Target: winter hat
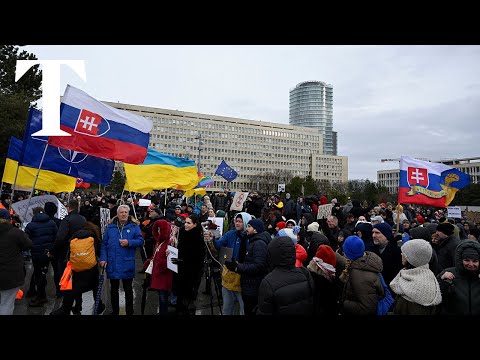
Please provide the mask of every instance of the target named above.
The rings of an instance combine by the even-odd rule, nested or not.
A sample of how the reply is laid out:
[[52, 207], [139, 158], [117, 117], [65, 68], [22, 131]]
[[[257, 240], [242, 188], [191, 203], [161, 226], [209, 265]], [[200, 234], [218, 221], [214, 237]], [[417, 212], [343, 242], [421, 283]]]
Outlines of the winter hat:
[[371, 223], [372, 222], [374, 221], [378, 221], [380, 223], [384, 222], [384, 220], [382, 216], [378, 215], [376, 216], [374, 216], [370, 218]]
[[225, 211], [221, 210], [217, 210], [216, 215], [218, 217], [225, 217]]
[[423, 239], [429, 242], [431, 242], [431, 234], [427, 227], [420, 226], [410, 230], [410, 236], [415, 239]]
[[286, 193], [285, 197], [287, 198], [285, 199], [290, 199], [291, 196], [290, 193]]
[[253, 219], [249, 221], [248, 224], [249, 225], [255, 229], [257, 233], [262, 233], [264, 230], [264, 225], [262, 220], [258, 219]]
[[337, 204], [338, 200], [335, 198], [331, 200], [331, 202], [333, 205]]
[[292, 223], [295, 227], [297, 225], [295, 220], [291, 219], [290, 219], [286, 221], [286, 225], [289, 225], [287, 224]]
[[326, 196], [321, 196], [320, 199], [320, 204], [323, 205], [327, 204], [328, 200]]
[[436, 231], [439, 231], [443, 233], [448, 236], [452, 235], [454, 231], [454, 226], [451, 224], [447, 222], [445, 223], [441, 223], [437, 226]]
[[301, 227], [297, 225], [295, 225], [292, 229], [294, 235], [298, 235], [300, 233], [301, 229]]
[[464, 249], [461, 255], [462, 260], [466, 259], [475, 260], [479, 260], [479, 255], [477, 251], [472, 247], [468, 247]]
[[393, 238], [392, 229], [392, 228], [388, 223], [384, 222], [382, 223], [376, 224], [372, 227], [376, 229], [377, 229], [389, 240]]
[[175, 209], [179, 208], [177, 209], [181, 209], [181, 205], [177, 205], [176, 204]]
[[428, 264], [432, 256], [432, 248], [430, 244], [426, 241], [422, 239], [413, 239], [406, 242], [402, 245], [401, 250], [406, 259], [412, 266], [417, 267]]
[[307, 230], [308, 231], [314, 232], [318, 232], [319, 228], [319, 224], [316, 222], [312, 222], [312, 223], [308, 225]]
[[283, 221], [279, 221], [281, 222], [277, 222], [276, 227], [280, 228], [278, 229], [280, 230], [285, 228], [286, 227], [286, 223]]
[[363, 255], [365, 251], [365, 246], [363, 240], [357, 236], [353, 235], [347, 238], [344, 242], [343, 247], [343, 251], [346, 257], [351, 260], [355, 260], [363, 256]]
[[336, 265], [336, 256], [334, 252], [330, 246], [326, 245], [320, 245], [316, 252], [315, 257], [316, 257], [323, 260], [323, 262], [327, 263], [335, 267]]
[[4, 209], [0, 209], [0, 219], [10, 220], [11, 218], [9, 213], [8, 210]]
[[294, 234], [292, 229], [286, 228], [279, 230], [277, 237], [286, 236], [293, 240], [294, 245], [295, 244], [297, 244], [297, 235]]

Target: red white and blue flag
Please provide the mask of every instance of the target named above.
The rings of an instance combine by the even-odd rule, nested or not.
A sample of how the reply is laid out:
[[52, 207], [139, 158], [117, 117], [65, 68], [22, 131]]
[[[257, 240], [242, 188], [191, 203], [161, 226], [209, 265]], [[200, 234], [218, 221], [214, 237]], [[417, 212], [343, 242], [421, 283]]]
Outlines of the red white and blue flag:
[[76, 178], [76, 183], [75, 187], [78, 188], [88, 188], [90, 187], [90, 183], [88, 183], [84, 182], [82, 178]]
[[60, 111], [60, 128], [73, 136], [50, 136], [48, 141], [50, 145], [99, 157], [121, 161], [132, 164], [141, 164], [146, 158], [149, 140], [149, 134], [153, 125], [152, 120], [129, 112], [111, 107], [98, 101], [81, 90], [68, 85], [63, 96]]
[[470, 184], [470, 176], [450, 166], [440, 163], [435, 163], [416, 159], [406, 156], [402, 156], [400, 162], [400, 177], [398, 197], [398, 202], [400, 203], [428, 205], [438, 207], [447, 207], [453, 199], [457, 191]]

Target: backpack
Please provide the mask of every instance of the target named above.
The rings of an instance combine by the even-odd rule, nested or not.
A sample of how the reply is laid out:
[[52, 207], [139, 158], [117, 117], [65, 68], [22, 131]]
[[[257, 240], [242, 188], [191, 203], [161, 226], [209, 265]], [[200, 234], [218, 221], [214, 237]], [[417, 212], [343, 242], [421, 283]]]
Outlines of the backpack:
[[78, 272], [88, 270], [94, 267], [97, 263], [96, 257], [93, 237], [87, 237], [89, 238], [83, 239], [74, 238], [70, 242], [70, 257], [71, 267], [74, 271]]
[[378, 300], [377, 309], [377, 315], [386, 315], [390, 308], [394, 302], [394, 300], [385, 282], [381, 273], [379, 273], [380, 280], [384, 289], [385, 294], [383, 298]]

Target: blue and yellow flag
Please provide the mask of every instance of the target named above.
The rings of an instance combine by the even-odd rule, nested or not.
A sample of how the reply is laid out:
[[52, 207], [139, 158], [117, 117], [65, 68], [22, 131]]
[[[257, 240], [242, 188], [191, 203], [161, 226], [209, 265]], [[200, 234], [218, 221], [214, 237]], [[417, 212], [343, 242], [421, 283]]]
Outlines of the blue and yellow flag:
[[[40, 170], [39, 176], [36, 184], [35, 189], [56, 193], [65, 192], [72, 192], [75, 190], [76, 178], [74, 177], [46, 170]], [[23, 142], [15, 137], [11, 137], [3, 176], [2, 181], [10, 184], [14, 183], [19, 160], [21, 156]], [[32, 188], [38, 169], [25, 166], [20, 166], [16, 181], [16, 185], [29, 188]], [[41, 157], [42, 153], [37, 155]]]
[[157, 190], [171, 188], [182, 190], [186, 190], [194, 188], [198, 183], [198, 178], [197, 169], [193, 160], [184, 158], [180, 158], [170, 155], [158, 152], [149, 148], [144, 162], [138, 165], [124, 164], [126, 176], [126, 181], [125, 190], [142, 193], [147, 193], [153, 190]]

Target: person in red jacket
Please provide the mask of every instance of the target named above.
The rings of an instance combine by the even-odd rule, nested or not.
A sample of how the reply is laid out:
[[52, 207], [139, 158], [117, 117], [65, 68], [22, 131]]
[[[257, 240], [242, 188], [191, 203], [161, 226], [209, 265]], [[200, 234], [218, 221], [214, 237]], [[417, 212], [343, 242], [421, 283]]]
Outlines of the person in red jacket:
[[153, 257], [147, 260], [144, 265], [145, 270], [148, 266], [150, 261], [154, 261], [150, 288], [158, 291], [159, 297], [159, 315], [163, 315], [168, 314], [168, 297], [169, 293], [172, 289], [172, 284], [173, 272], [167, 268], [167, 256], [166, 252], [170, 237], [171, 223], [163, 219], [160, 219], [155, 222], [152, 229], [152, 233], [156, 243]]

